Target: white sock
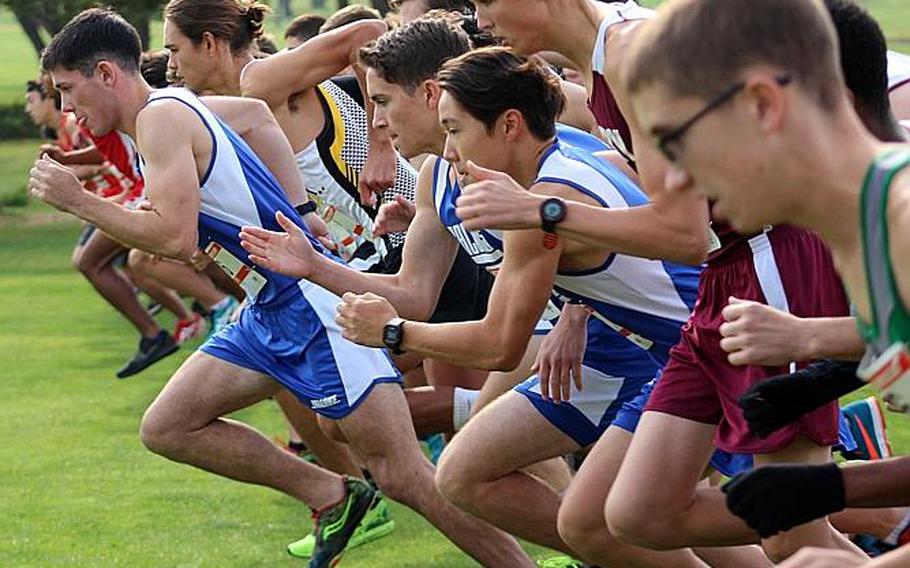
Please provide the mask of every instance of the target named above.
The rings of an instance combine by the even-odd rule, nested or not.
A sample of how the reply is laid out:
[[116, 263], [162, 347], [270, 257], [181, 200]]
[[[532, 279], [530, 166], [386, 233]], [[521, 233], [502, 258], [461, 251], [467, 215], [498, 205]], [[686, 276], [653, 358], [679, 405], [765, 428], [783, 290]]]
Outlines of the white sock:
[[470, 417], [472, 408], [481, 391], [455, 387], [453, 397], [453, 422], [454, 430], [458, 431], [463, 427]]

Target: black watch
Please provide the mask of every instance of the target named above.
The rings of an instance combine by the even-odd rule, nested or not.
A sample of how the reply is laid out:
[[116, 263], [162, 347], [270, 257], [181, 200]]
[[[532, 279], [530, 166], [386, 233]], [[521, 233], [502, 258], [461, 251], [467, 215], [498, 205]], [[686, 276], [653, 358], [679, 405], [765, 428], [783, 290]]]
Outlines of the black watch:
[[403, 327], [405, 320], [401, 318], [397, 317], [391, 320], [383, 326], [382, 339], [384, 345], [396, 355], [400, 355], [405, 352], [400, 348], [403, 341], [404, 332]]
[[542, 202], [539, 210], [541, 221], [541, 227], [544, 232], [555, 234], [557, 224], [565, 219], [567, 212], [567, 208], [565, 203], [562, 199], [555, 197], [551, 197]]
[[300, 216], [301, 218], [310, 213], [314, 213], [317, 208], [315, 201], [309, 199], [306, 203], [300, 204], [295, 206], [294, 208]]

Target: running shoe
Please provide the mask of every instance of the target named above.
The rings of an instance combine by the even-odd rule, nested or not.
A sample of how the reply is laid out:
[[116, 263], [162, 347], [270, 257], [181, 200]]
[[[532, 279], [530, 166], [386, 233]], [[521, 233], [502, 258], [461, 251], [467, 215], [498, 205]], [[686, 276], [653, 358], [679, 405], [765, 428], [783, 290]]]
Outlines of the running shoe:
[[232, 296], [226, 296], [224, 300], [214, 307], [212, 309], [210, 313], [211, 321], [211, 328], [209, 337], [217, 333], [230, 324], [232, 315], [239, 306], [239, 302]]
[[345, 497], [336, 505], [313, 513], [315, 540], [312, 555], [307, 568], [331, 568], [337, 565], [350, 539], [363, 518], [379, 497], [379, 493], [364, 480], [343, 476], [346, 493]]
[[179, 347], [173, 338], [166, 331], [161, 330], [158, 335], [152, 338], [140, 338], [139, 347], [137, 351], [128, 363], [117, 372], [116, 376], [121, 379], [129, 377], [140, 372], [161, 359], [176, 352]]
[[877, 398], [873, 396], [862, 400], [851, 403], [843, 407], [842, 411], [846, 417], [858, 447], [853, 452], [842, 452], [845, 458], [855, 460], [875, 460], [888, 458], [892, 456], [890, 444], [887, 436], [885, 419]]
[[193, 313], [190, 319], [182, 320], [177, 321], [173, 336], [178, 345], [181, 345], [196, 338], [203, 334], [206, 326], [205, 319], [199, 314]]
[[439, 433], [425, 437], [421, 441], [425, 449], [425, 453], [432, 463], [436, 465], [445, 447], [446, 443], [444, 435]]
[[[395, 530], [395, 523], [390, 514], [387, 503], [384, 499], [379, 498], [363, 518], [347, 544], [346, 550], [350, 550], [388, 535]], [[314, 533], [310, 533], [302, 539], [288, 545], [287, 550], [290, 555], [300, 558], [308, 558], [312, 556], [316, 538]]]
[[146, 305], [146, 309], [151, 316], [155, 316], [162, 311], [162, 305], [156, 301], [152, 300]]
[[565, 555], [561, 555], [559, 556], [555, 556], [537, 561], [538, 566], [541, 568], [584, 568], [584, 564], [581, 562]]

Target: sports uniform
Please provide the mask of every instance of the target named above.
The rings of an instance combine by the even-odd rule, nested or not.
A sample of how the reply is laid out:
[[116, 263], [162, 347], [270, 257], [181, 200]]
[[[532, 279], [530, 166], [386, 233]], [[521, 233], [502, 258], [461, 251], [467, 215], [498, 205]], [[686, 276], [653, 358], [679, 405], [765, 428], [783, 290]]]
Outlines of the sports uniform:
[[[394, 233], [382, 238], [372, 238], [374, 220], [378, 210], [360, 203], [358, 191], [359, 173], [365, 165], [369, 150], [366, 113], [354, 97], [359, 94], [359, 87], [353, 78], [344, 77], [321, 83], [316, 90], [324, 115], [324, 127], [316, 139], [295, 157], [306, 188], [321, 202], [323, 215], [345, 227], [347, 234], [340, 239], [353, 253], [348, 265], [358, 270], [393, 274], [400, 268], [405, 233]], [[481, 319], [485, 314], [492, 278], [486, 271], [480, 270], [460, 251], [445, 282], [435, 309], [429, 320], [433, 322], [467, 321]], [[399, 155], [394, 186], [383, 193], [382, 202], [390, 202], [399, 194], [412, 203], [415, 199], [416, 171]]]
[[[578, 392], [573, 384], [569, 400], [558, 405], [541, 397], [538, 377], [533, 377], [516, 387], [516, 391], [525, 396], [547, 420], [582, 446], [593, 444], [616, 416], [622, 404], [636, 396], [644, 384], [651, 380], [667, 359], [670, 348], [678, 341], [680, 328], [693, 308], [699, 269], [619, 254], [610, 254], [600, 267], [579, 271], [560, 270], [556, 275], [554, 294], [557, 302], [573, 301], [585, 304], [595, 312], [588, 322], [588, 340], [583, 360], [584, 389]], [[541, 158], [536, 183], [549, 182], [567, 185], [596, 200], [604, 207], [623, 208], [646, 204], [647, 199], [629, 179], [609, 163], [591, 156], [589, 152], [557, 142]], [[436, 164], [436, 205], [443, 223], [477, 262], [491, 267], [502, 260], [502, 239], [496, 231], [465, 231], [455, 212], [455, 203], [460, 191], [450, 176], [442, 173], [450, 168], [439, 158]]]
[[[361, 347], [343, 339], [334, 318], [339, 297], [306, 280], [297, 280], [256, 266], [253, 270], [268, 280], [256, 296], [251, 297], [239, 320], [213, 336], [199, 349], [215, 357], [274, 378], [313, 410], [335, 420], [351, 413], [377, 383], [402, 381], [384, 350]], [[169, 88], [153, 91], [148, 101], [174, 100], [192, 109], [208, 130], [212, 141], [211, 160], [200, 182], [199, 246], [204, 249], [213, 241], [251, 267], [248, 257], [239, 240], [239, 229], [246, 224], [272, 230], [281, 231], [274, 218], [276, 211], [280, 211], [297, 224], [303, 226], [302, 221], [287, 199], [281, 186], [244, 141], [218, 118], [191, 92], [182, 88]], [[325, 252], [316, 239], [307, 234], [317, 251]]]
[[888, 90], [890, 92], [910, 83], [910, 55], [908, 55], [894, 51], [887, 51]]

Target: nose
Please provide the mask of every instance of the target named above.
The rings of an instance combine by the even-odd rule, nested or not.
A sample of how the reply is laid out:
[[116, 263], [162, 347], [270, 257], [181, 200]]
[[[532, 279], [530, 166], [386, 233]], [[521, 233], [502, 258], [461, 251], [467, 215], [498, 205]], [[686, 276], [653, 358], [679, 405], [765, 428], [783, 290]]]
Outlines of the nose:
[[676, 165], [671, 163], [668, 168], [665, 174], [665, 180], [664, 182], [666, 190], [673, 192], [683, 192], [691, 189], [694, 184], [692, 176], [685, 170]]
[[488, 31], [492, 28], [493, 24], [492, 20], [489, 17], [486, 10], [481, 3], [475, 3], [476, 11], [475, 13], [477, 21], [477, 25], [481, 30]]
[[70, 101], [68, 96], [64, 94], [65, 95], [61, 95], [61, 111], [65, 113], [71, 112], [75, 112], [73, 106]]
[[379, 129], [388, 127], [388, 123], [385, 110], [380, 106], [375, 104], [373, 111], [372, 125], [374, 129]]
[[460, 159], [459, 155], [454, 145], [451, 140], [451, 136], [447, 136], [444, 148], [443, 157], [448, 161], [453, 163], [457, 163]]

